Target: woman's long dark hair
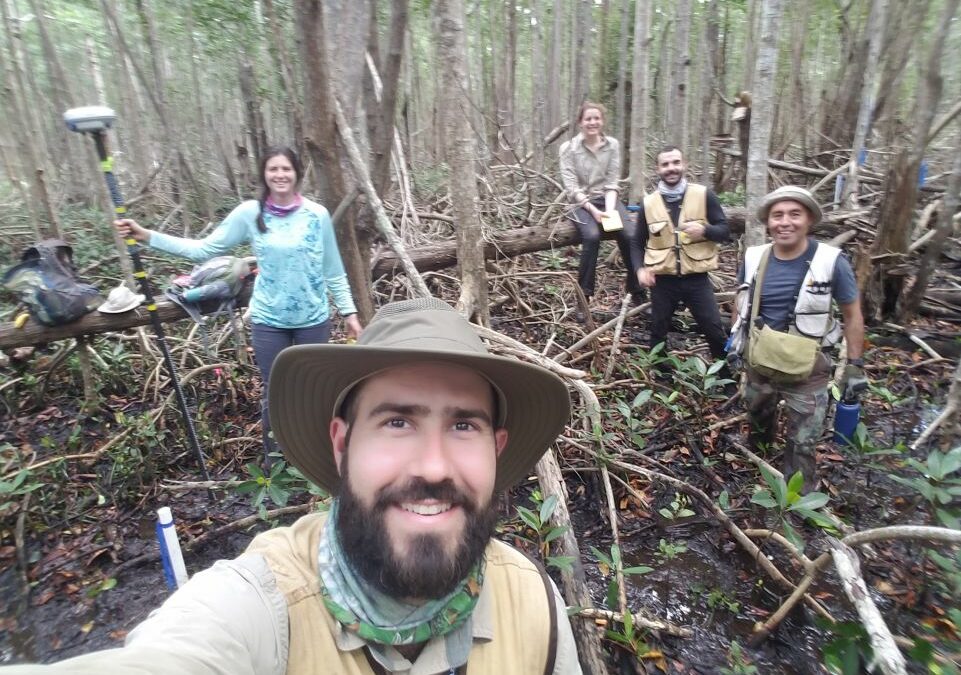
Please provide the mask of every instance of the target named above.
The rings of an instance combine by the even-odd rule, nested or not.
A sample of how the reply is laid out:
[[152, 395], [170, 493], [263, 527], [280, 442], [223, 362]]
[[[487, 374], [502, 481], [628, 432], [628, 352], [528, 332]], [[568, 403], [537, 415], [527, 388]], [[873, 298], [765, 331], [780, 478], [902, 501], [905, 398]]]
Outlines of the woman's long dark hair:
[[289, 160], [294, 170], [296, 178], [296, 186], [300, 184], [303, 174], [302, 166], [296, 152], [291, 148], [287, 146], [271, 146], [265, 150], [259, 166], [259, 179], [261, 187], [261, 192], [258, 200], [260, 207], [257, 218], [258, 232], [265, 233], [267, 230], [263, 215], [267, 198], [271, 194], [266, 182], [266, 166], [268, 161], [274, 157], [282, 155]]

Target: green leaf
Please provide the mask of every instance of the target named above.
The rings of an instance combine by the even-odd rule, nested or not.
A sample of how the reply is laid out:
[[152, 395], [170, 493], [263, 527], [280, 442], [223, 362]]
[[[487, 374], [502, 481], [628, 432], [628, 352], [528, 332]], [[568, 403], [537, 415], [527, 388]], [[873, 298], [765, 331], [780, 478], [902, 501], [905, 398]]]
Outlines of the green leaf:
[[549, 543], [563, 535], [567, 531], [568, 527], [558, 527], [560, 526], [551, 528], [548, 532], [543, 538], [543, 543]]
[[788, 502], [793, 502], [792, 497], [795, 498], [800, 495], [803, 489], [804, 478], [801, 472], [797, 470], [790, 478], [787, 484]]
[[666, 519], [670, 520], [674, 518], [673, 512], [665, 507], [658, 510], [658, 513]]
[[953, 449], [944, 456], [942, 463], [942, 469], [945, 476], [961, 470], [961, 446]]
[[761, 489], [754, 493], [751, 498], [751, 502], [766, 508], [776, 508], [778, 505], [771, 494], [768, 490]]
[[110, 590], [117, 586], [118, 581], [115, 577], [109, 577], [101, 584], [101, 588], [104, 592]]
[[800, 535], [790, 523], [784, 521], [785, 536], [796, 548], [799, 552], [803, 553], [806, 545], [803, 539]]
[[645, 389], [640, 391], [634, 399], [632, 403], [632, 408], [638, 408], [644, 405], [649, 402], [654, 392], [650, 389]]
[[268, 488], [268, 493], [272, 501], [278, 506], [282, 507], [286, 505], [290, 495], [290, 493], [281, 486], [272, 483]]
[[623, 574], [628, 575], [642, 575], [651, 572], [654, 568], [646, 566], [633, 566], [622, 569]]
[[815, 510], [821, 508], [827, 504], [830, 497], [826, 494], [818, 492], [812, 492], [801, 497], [788, 508], [789, 511], [795, 511], [799, 509], [804, 509]]
[[611, 559], [615, 567], [621, 565], [621, 558], [619, 545], [615, 544], [611, 546]]
[[539, 532], [541, 528], [541, 523], [539, 520], [537, 515], [531, 510], [521, 506], [517, 506], [516, 510], [522, 521], [535, 531]]
[[606, 602], [608, 608], [612, 610], [616, 611], [619, 605], [619, 588], [616, 577], [613, 577], [609, 583], [607, 591]]
[[725, 361], [716, 361], [708, 368], [707, 373], [709, 375], [714, 375], [718, 373], [725, 365]]
[[729, 510], [730, 506], [729, 494], [727, 490], [723, 490], [719, 495], [718, 500], [720, 507], [725, 511]]
[[771, 491], [773, 495], [777, 505], [783, 508], [787, 508], [787, 487], [783, 479], [774, 474], [770, 469], [763, 465], [759, 467], [764, 479]]
[[565, 572], [571, 572], [573, 569], [573, 563], [575, 558], [572, 556], [548, 556], [546, 559], [547, 566], [555, 568]]
[[612, 568], [614, 567], [614, 564], [610, 557], [605, 553], [593, 546], [590, 546], [590, 550], [598, 561]]
[[552, 494], [541, 503], [539, 514], [541, 523], [547, 523], [553, 514], [558, 504], [558, 497]]
[[791, 511], [808, 520], [818, 527], [832, 532], [836, 531], [836, 526], [832, 520], [818, 512], [803, 508], [792, 508]]

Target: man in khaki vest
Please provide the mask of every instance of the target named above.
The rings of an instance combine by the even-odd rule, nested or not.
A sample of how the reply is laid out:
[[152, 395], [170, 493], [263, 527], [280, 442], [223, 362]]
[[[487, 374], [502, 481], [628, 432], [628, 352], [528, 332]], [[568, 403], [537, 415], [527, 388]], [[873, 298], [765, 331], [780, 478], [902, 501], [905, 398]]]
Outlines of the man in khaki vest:
[[581, 672], [565, 607], [549, 577], [522, 553], [492, 538], [498, 514], [498, 495], [526, 477], [569, 420], [570, 404], [565, 383], [546, 369], [490, 354], [468, 322], [444, 302], [429, 297], [382, 306], [356, 345], [323, 344], [294, 346], [281, 352], [272, 368], [270, 409], [272, 424], [289, 461], [311, 481], [336, 495], [327, 509], [257, 536], [242, 556], [199, 573], [127, 636], [126, 647], [82, 656], [51, 666], [14, 667], [9, 672], [118, 673], [330, 674], [576, 674]]
[[656, 191], [645, 196], [642, 210], [638, 212], [637, 235], [644, 250], [644, 263], [637, 273], [640, 284], [651, 289], [651, 323], [649, 344], [651, 348], [666, 341], [672, 316], [682, 301], [691, 312], [707, 342], [714, 359], [724, 359], [726, 337], [708, 272], [717, 268], [717, 244], [728, 240], [729, 230], [723, 210], [715, 194], [704, 186], [688, 183], [685, 177], [686, 165], [680, 150], [674, 146], [664, 146], [656, 156], [656, 170], [660, 180]]

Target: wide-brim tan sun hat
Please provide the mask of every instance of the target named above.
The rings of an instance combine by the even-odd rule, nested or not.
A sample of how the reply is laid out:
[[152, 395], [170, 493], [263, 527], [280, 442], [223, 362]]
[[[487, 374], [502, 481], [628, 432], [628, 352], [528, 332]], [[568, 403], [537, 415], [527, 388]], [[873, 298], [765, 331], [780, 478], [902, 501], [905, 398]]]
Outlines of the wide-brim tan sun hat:
[[109, 292], [108, 296], [106, 301], [98, 307], [98, 311], [102, 313], [122, 313], [133, 309], [145, 301], [145, 296], [141, 294], [134, 294], [125, 284], [120, 284]]
[[778, 202], [790, 200], [800, 203], [808, 209], [813, 218], [811, 228], [821, 223], [823, 216], [820, 206], [811, 192], [803, 188], [795, 186], [783, 186], [767, 194], [763, 199], [756, 212], [759, 221], [766, 224], [771, 207]]
[[336, 495], [340, 482], [328, 429], [350, 389], [369, 376], [392, 367], [420, 362], [445, 362], [474, 369], [491, 383], [499, 400], [495, 426], [508, 430], [508, 441], [497, 461], [495, 491], [505, 490], [521, 481], [563, 430], [570, 417], [570, 400], [565, 382], [546, 369], [510, 358], [490, 354], [470, 323], [446, 303], [435, 298], [420, 298], [387, 304], [378, 311], [355, 345], [333, 344], [298, 345], [284, 349], [273, 363], [269, 385], [269, 412], [272, 428], [286, 458], [313, 482]]

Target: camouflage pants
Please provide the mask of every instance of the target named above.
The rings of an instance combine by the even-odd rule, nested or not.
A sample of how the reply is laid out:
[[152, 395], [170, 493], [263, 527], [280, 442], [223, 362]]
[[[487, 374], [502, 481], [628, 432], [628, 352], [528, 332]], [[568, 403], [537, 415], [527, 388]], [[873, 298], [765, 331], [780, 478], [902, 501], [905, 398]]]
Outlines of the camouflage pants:
[[796, 471], [801, 471], [807, 488], [813, 487], [815, 480], [815, 445], [822, 432], [829, 401], [827, 386], [830, 376], [831, 362], [823, 353], [818, 355], [812, 374], [805, 381], [790, 383], [776, 382], [746, 368], [747, 375], [744, 386], [743, 397], [747, 409], [750, 426], [750, 443], [754, 451], [761, 454], [774, 443], [778, 423], [777, 414], [779, 401], [784, 400], [785, 442], [783, 469], [787, 481]]

